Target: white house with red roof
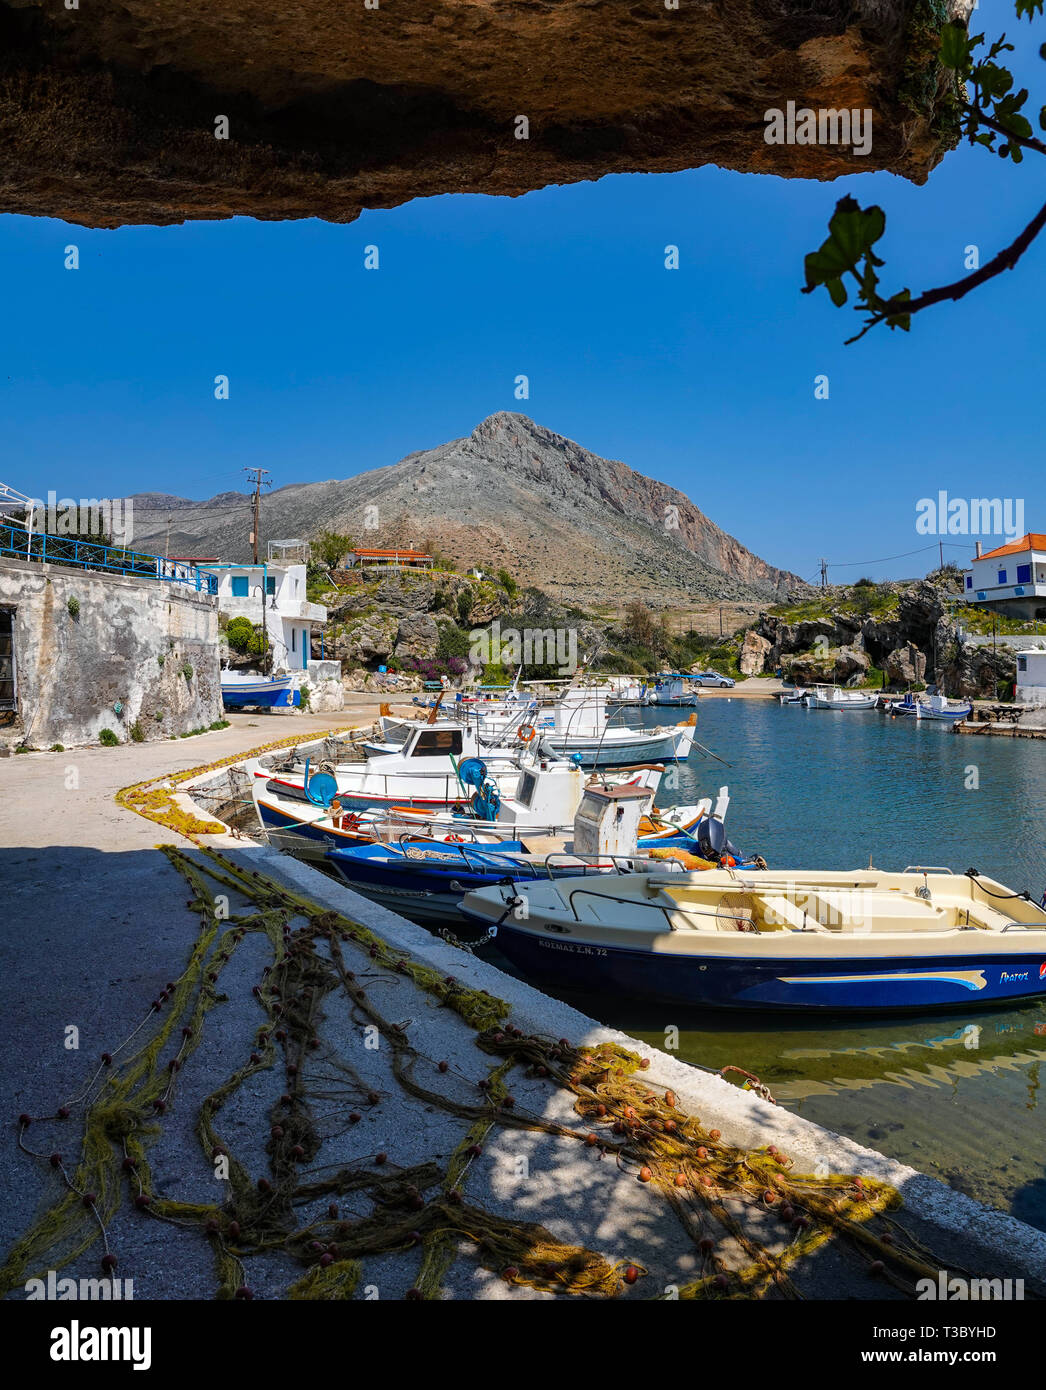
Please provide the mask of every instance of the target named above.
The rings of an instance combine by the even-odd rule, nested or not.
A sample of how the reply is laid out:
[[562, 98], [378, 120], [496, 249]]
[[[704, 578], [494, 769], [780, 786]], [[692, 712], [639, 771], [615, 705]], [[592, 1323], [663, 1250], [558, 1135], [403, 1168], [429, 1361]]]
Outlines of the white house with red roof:
[[1008, 616], [1027, 619], [1046, 618], [1046, 533], [1029, 533], [1017, 540], [982, 554], [979, 541], [971, 568], [964, 572], [964, 589], [967, 600], [972, 603], [990, 605]]

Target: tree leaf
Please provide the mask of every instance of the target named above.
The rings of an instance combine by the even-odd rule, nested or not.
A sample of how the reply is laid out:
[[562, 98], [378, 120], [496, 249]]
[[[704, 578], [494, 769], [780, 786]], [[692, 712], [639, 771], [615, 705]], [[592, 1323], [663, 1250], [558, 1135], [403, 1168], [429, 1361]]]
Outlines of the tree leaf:
[[942, 65], [948, 68], [963, 71], [968, 69], [970, 62], [970, 44], [966, 28], [952, 22], [942, 27], [939, 54], [939, 59]]

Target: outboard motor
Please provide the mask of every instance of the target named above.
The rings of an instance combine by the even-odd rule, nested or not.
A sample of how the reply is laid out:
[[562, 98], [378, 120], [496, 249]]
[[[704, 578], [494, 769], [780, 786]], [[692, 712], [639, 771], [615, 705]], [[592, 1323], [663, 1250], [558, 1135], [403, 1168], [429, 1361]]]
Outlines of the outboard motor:
[[741, 854], [728, 838], [723, 822], [713, 817], [708, 817], [698, 826], [697, 841], [702, 857], [721, 865], [742, 858]]

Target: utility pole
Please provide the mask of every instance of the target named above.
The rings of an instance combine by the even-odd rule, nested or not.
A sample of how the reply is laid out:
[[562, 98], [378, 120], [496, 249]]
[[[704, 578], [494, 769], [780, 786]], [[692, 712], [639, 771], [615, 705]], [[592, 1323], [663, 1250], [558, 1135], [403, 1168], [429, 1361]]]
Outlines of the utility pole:
[[823, 557], [820, 561], [821, 585], [822, 591], [828, 588], [827, 561]]
[[259, 517], [260, 499], [260, 489], [262, 485], [271, 487], [271, 483], [265, 475], [270, 474], [268, 469], [245, 467], [244, 471], [248, 474], [248, 479], [256, 485], [253, 497], [253, 528], [251, 534], [251, 539], [253, 551], [253, 563], [258, 564]]

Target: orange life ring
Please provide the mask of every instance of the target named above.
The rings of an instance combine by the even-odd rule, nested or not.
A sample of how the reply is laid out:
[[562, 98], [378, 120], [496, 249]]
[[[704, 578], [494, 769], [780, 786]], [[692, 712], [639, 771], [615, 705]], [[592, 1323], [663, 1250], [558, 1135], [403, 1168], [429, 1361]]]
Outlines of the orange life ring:
[[524, 724], [517, 729], [517, 737], [524, 742], [530, 742], [535, 736], [536, 731], [533, 726]]
[[445, 842], [464, 843], [464, 837], [456, 834], [452, 834], [445, 837]]

